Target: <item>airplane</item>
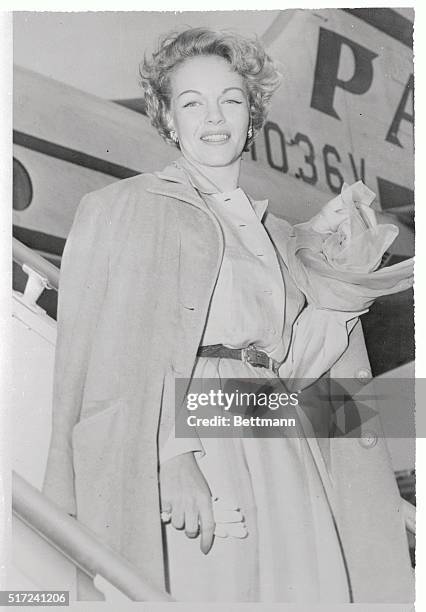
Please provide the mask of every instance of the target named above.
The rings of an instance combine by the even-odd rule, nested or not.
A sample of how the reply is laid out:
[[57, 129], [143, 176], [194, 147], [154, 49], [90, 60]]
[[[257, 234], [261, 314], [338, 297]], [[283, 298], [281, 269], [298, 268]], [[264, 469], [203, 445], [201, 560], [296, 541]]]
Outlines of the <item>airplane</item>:
[[[413, 24], [405, 12], [392, 9], [298, 9], [281, 11], [260, 38], [279, 65], [284, 81], [273, 99], [268, 120], [243, 161], [241, 185], [254, 197], [269, 197], [269, 210], [293, 223], [307, 220], [340, 191], [343, 184], [362, 180], [378, 195], [374, 205], [379, 221], [397, 224], [400, 234], [385, 256], [383, 266], [395, 263], [414, 255], [414, 87], [412, 42]], [[79, 200], [88, 192], [139, 173], [159, 170], [178, 157], [180, 151], [162, 141], [150, 124], [141, 98], [106, 100], [17, 65], [14, 74], [13, 189], [13, 237], [59, 268], [61, 255]], [[14, 263], [15, 324], [19, 351], [25, 356], [16, 367], [16, 401], [22, 404], [17, 416], [16, 441], [34, 439], [34, 423], [27, 423], [24, 416], [36, 400], [49, 403], [53, 358], [57, 292], [44, 290], [36, 301], [45, 314], [21, 298], [28, 281], [19, 256]], [[379, 299], [362, 319], [373, 375], [411, 376], [414, 353], [413, 293], [409, 291]], [[391, 451], [402, 494], [408, 501], [414, 502], [414, 446], [393, 441]], [[38, 440], [43, 458], [38, 466], [29, 456], [18, 458], [18, 470], [36, 486], [41, 485], [43, 463], [47, 452], [50, 412], [39, 415]], [[40, 383], [35, 380], [41, 355], [50, 374]], [[33, 332], [28, 334], [30, 318]]]

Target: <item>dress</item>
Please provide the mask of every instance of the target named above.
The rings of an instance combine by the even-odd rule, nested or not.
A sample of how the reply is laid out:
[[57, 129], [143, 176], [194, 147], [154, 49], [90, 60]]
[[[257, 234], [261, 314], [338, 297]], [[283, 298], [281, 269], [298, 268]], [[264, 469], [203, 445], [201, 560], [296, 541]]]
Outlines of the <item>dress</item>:
[[[179, 601], [224, 601], [315, 602], [350, 602], [350, 593], [343, 555], [322, 480], [329, 477], [326, 469], [314, 447], [316, 439], [307, 440], [298, 422], [300, 435], [278, 438], [200, 438], [203, 451], [195, 454], [213, 494], [230, 508], [240, 508], [248, 531], [246, 538], [216, 538], [210, 552], [205, 556], [200, 552], [199, 539], [192, 540], [169, 524], [164, 527], [168, 562], [168, 580], [171, 595]], [[283, 326], [293, 324], [284, 320], [284, 283], [274, 248], [261, 221], [268, 202], [251, 202], [240, 188], [230, 193], [211, 194], [204, 199], [218, 219], [224, 234], [225, 254], [213, 296], [202, 341], [203, 345], [222, 343], [237, 348], [253, 343], [280, 362], [285, 356]], [[278, 378], [271, 370], [230, 359], [198, 357], [193, 375], [194, 379], [219, 378], [222, 389], [228, 379], [253, 378]], [[173, 440], [169, 440], [163, 452], [163, 458], [173, 455]], [[202, 450], [195, 445], [192, 450]]]

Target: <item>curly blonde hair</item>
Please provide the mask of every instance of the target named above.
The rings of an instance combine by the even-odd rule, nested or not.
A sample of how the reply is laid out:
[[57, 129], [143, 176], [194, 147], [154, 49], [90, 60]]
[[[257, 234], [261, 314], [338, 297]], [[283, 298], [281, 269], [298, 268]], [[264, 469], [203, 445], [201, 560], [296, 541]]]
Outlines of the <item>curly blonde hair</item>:
[[249, 104], [252, 129], [252, 136], [246, 140], [246, 148], [251, 144], [256, 134], [265, 123], [269, 104], [272, 95], [280, 84], [281, 76], [273, 62], [257, 39], [251, 39], [235, 33], [214, 30], [206, 28], [191, 28], [180, 32], [171, 32], [162, 39], [157, 49], [149, 59], [145, 56], [140, 65], [140, 74], [145, 96], [146, 110], [152, 124], [166, 141], [172, 144], [177, 144], [171, 137], [166, 115], [170, 108], [170, 74], [177, 65], [192, 57], [214, 55], [224, 58], [245, 81]]

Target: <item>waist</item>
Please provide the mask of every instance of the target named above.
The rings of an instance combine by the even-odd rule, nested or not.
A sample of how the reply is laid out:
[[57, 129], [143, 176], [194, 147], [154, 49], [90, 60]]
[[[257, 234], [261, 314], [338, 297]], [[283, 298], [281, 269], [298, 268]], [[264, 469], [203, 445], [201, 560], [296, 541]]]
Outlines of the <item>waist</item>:
[[197, 352], [197, 356], [202, 357], [222, 358], [235, 359], [251, 365], [254, 367], [260, 367], [270, 369], [277, 375], [281, 363], [270, 357], [266, 352], [259, 349], [253, 344], [243, 348], [231, 348], [221, 344], [216, 344], [214, 345], [200, 346]]

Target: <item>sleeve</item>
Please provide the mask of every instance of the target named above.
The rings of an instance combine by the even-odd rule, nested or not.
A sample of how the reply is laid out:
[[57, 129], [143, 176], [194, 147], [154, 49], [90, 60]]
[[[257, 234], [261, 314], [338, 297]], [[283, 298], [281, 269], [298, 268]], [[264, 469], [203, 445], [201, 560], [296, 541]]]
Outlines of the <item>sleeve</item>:
[[280, 377], [291, 381], [292, 388], [304, 388], [327, 372], [335, 364], [348, 348], [349, 337], [353, 329], [359, 322], [359, 315], [366, 311], [351, 312], [337, 311], [318, 308], [311, 304], [308, 304], [294, 323], [290, 348], [287, 358], [279, 370]]
[[379, 268], [384, 253], [397, 236], [398, 228], [391, 224], [378, 224], [374, 212], [370, 207], [375, 195], [360, 180], [351, 186], [344, 185], [341, 194], [326, 204], [319, 213], [308, 222], [295, 225], [293, 233], [287, 244], [287, 260], [290, 273], [298, 286], [305, 294], [309, 302], [317, 307], [334, 311], [354, 312], [367, 310], [378, 296], [388, 295], [402, 291], [413, 285], [413, 259], [408, 259], [387, 267]]
[[307, 298], [307, 305], [294, 323], [289, 354], [279, 371], [282, 377], [293, 379], [294, 383], [306, 386], [308, 379], [315, 380], [335, 365], [347, 351], [350, 337], [357, 338], [360, 331], [359, 316], [367, 311], [377, 297], [396, 293], [410, 287], [413, 282], [413, 260], [406, 260], [392, 266], [379, 268], [383, 253], [396, 237], [398, 229], [390, 224], [378, 225], [374, 212], [370, 206], [376, 195], [359, 180], [351, 186], [344, 185], [341, 194], [326, 204], [319, 213], [306, 223], [295, 225], [292, 234], [286, 244], [286, 253], [288, 269], [295, 283]]
[[161, 466], [163, 464], [168, 460], [178, 456], [189, 452], [200, 453], [200, 457], [204, 456], [205, 454], [204, 448], [199, 437], [191, 438], [179, 438], [175, 437], [173, 428], [166, 441], [159, 449], [159, 462]]
[[44, 494], [69, 514], [76, 514], [72, 452], [72, 429], [79, 419], [93, 335], [107, 286], [110, 225], [102, 202], [92, 193], [83, 198], [78, 208], [63, 254], [61, 266], [58, 303], [57, 336], [53, 390], [52, 421], [52, 433], [43, 488]]
[[[165, 381], [163, 389], [161, 413], [158, 440], [158, 453], [160, 466], [170, 459], [185, 453], [190, 452], [199, 453], [199, 458], [205, 455], [204, 448], [198, 434], [194, 431], [194, 435], [189, 438], [184, 438], [176, 437], [175, 432], [175, 375], [171, 370], [165, 377]], [[176, 417], [184, 420], [185, 416], [183, 408]]]

